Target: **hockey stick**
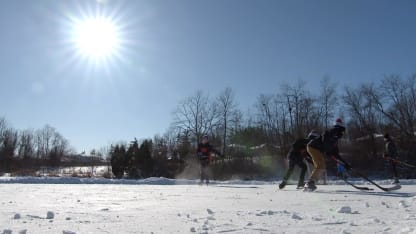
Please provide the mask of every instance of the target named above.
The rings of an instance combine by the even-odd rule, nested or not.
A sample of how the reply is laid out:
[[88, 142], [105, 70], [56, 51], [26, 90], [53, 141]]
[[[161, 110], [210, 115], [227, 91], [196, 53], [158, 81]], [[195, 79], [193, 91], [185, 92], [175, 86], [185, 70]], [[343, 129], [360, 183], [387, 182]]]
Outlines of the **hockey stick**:
[[416, 168], [416, 166], [402, 161], [398, 160], [394, 158], [388, 157], [384, 157], [384, 159], [390, 160], [399, 164], [401, 164], [409, 167]]
[[342, 180], [346, 183], [359, 190], [364, 190], [369, 191], [374, 190], [374, 189], [366, 187], [357, 186], [346, 180], [347, 179], [342, 178]]
[[[391, 191], [400, 189], [401, 187], [398, 183], [397, 185], [390, 187], [383, 187], [379, 185], [373, 181], [363, 174], [354, 169], [351, 168], [351, 170], [352, 172], [366, 180], [375, 186], [384, 191]], [[345, 163], [341, 161], [334, 157], [330, 157], [332, 158], [339, 163], [345, 166]]]
[[380, 189], [384, 191], [392, 191], [397, 190], [401, 188], [401, 185], [397, 184], [391, 187], [383, 187], [379, 185], [370, 179], [366, 176], [355, 170], [352, 170], [354, 173], [366, 180]]

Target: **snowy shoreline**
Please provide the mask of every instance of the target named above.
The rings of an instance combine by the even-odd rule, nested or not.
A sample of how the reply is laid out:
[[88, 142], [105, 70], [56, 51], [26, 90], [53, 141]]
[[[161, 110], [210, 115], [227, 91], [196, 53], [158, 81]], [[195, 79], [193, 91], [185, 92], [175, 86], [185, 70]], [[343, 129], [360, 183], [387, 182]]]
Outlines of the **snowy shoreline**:
[[[195, 179], [172, 179], [161, 177], [152, 177], [144, 179], [116, 179], [94, 178], [66, 177], [16, 177], [4, 176], [0, 178], [0, 184], [109, 184], [142, 185], [187, 185], [198, 184], [199, 180]], [[224, 181], [216, 180], [211, 182], [211, 184], [219, 184], [254, 185], [272, 185], [277, 183], [281, 180], [271, 180], [267, 181], [255, 180], [226, 180]], [[329, 179], [327, 183], [330, 185], [345, 185], [344, 181], [336, 179]], [[404, 180], [400, 180], [402, 185], [416, 185], [416, 179], [412, 179]], [[369, 183], [358, 178], [352, 178], [349, 180], [355, 184], [364, 184], [369, 185]], [[375, 181], [381, 185], [389, 185], [392, 180], [379, 179], [375, 179]], [[295, 184], [297, 181], [289, 181], [289, 184]]]

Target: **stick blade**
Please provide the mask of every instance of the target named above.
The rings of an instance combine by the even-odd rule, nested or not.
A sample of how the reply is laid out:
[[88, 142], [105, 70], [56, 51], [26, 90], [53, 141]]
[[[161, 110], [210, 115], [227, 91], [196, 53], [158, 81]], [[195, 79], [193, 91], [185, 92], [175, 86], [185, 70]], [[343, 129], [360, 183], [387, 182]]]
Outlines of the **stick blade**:
[[387, 191], [393, 191], [401, 189], [401, 185], [399, 184], [397, 184], [391, 187], [385, 188], [384, 186], [382, 190]]

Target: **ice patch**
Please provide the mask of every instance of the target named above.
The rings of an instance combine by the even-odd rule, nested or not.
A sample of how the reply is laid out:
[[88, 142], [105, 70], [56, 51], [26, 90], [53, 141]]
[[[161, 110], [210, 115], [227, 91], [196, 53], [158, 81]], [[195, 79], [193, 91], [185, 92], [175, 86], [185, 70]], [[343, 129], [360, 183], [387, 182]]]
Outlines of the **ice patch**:
[[3, 232], [3, 234], [12, 234], [12, 230], [8, 229], [4, 229]]
[[349, 231], [345, 230], [344, 231], [343, 229], [342, 234], [351, 234]]
[[409, 220], [411, 220], [416, 219], [416, 216], [412, 214], [411, 215], [407, 215], [406, 219]]
[[26, 234], [27, 232], [27, 230], [25, 229], [20, 231], [19, 230], [19, 234]]
[[352, 212], [351, 207], [347, 206], [344, 206], [337, 210], [338, 213], [346, 213], [351, 214]]
[[416, 234], [416, 230], [415, 228], [408, 227], [401, 229], [399, 232], [399, 234]]

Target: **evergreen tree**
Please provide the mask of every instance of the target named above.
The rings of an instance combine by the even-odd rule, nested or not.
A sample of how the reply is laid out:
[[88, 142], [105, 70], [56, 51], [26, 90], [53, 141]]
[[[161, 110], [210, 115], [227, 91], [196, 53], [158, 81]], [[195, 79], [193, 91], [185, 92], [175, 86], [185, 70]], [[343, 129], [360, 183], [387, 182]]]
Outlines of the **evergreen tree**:
[[139, 152], [139, 148], [137, 139], [135, 137], [134, 141], [132, 141], [126, 153], [126, 160], [127, 164], [126, 165], [126, 171], [130, 179], [131, 178], [137, 178], [141, 177], [141, 173], [139, 168], [139, 156], [140, 158]]
[[140, 167], [142, 174], [143, 177], [148, 177], [152, 176], [153, 170], [153, 163], [154, 165], [153, 159], [151, 154], [152, 150], [152, 145], [153, 145], [151, 140], [144, 140], [139, 149], [139, 161]]
[[111, 157], [111, 161], [112, 171], [115, 177], [120, 179], [123, 176], [125, 168], [126, 168], [126, 150], [124, 145], [117, 145], [114, 147], [112, 147], [110, 154]]

